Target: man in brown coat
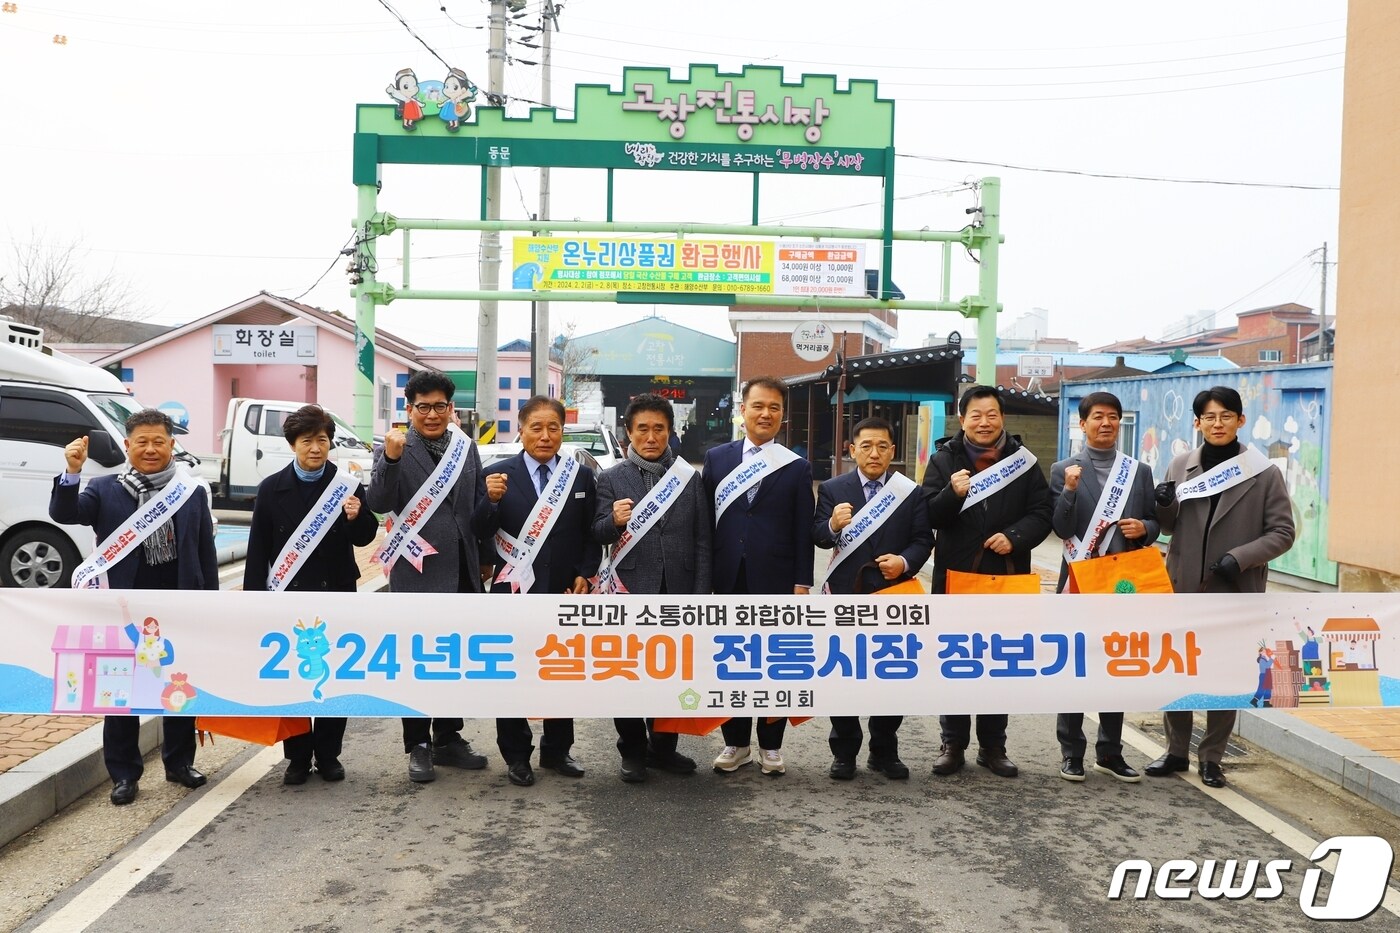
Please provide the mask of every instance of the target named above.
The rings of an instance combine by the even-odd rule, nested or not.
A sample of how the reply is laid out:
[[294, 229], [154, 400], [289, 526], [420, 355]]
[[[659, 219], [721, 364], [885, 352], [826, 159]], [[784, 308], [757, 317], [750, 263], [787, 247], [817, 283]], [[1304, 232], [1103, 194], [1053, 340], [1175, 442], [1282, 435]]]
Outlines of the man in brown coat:
[[[1168, 468], [1166, 481], [1156, 488], [1157, 516], [1163, 533], [1172, 535], [1166, 562], [1174, 590], [1179, 593], [1232, 593], [1265, 592], [1269, 561], [1287, 552], [1296, 537], [1291, 502], [1282, 474], [1258, 453], [1239, 443], [1237, 436], [1245, 423], [1242, 400], [1236, 389], [1217, 385], [1198, 394], [1192, 403], [1196, 428], [1202, 432], [1203, 446], [1174, 458]], [[1236, 719], [1236, 710], [1208, 710], [1205, 734], [1198, 747], [1199, 773], [1205, 786], [1220, 788], [1227, 784], [1219, 763]], [[1187, 769], [1193, 714], [1187, 710], [1164, 713], [1168, 751], [1144, 770], [1154, 778]], [[1194, 488], [1196, 480], [1208, 477], [1218, 480], [1207, 489]]]

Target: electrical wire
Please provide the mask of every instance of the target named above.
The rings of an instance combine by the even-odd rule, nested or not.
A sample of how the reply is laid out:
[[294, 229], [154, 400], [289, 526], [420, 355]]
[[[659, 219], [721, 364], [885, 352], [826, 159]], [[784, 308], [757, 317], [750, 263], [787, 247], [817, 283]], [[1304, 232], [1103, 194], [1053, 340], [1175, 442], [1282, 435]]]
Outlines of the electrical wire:
[[1121, 180], [1129, 180], [1179, 184], [1208, 185], [1292, 190], [1337, 191], [1339, 186], [1314, 185], [1193, 178], [1181, 178], [1120, 173], [1113, 173], [1031, 166], [999, 162], [953, 158], [949, 157], [900, 153], [896, 153], [896, 157], [924, 161], [992, 167], [1021, 171]]
[[351, 243], [355, 241], [359, 235], [358, 229], [348, 238], [326, 268], [311, 285], [291, 300], [297, 301], [316, 288], [330, 271], [336, 266], [342, 256], [346, 255]]

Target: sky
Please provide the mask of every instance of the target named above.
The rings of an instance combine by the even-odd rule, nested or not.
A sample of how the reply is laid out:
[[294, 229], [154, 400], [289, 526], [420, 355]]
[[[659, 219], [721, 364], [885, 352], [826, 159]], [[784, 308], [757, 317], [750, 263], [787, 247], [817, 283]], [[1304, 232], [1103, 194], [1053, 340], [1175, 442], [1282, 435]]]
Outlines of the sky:
[[[568, 108], [576, 83], [607, 83], [619, 90], [624, 65], [668, 66], [680, 77], [689, 63], [781, 65], [789, 82], [806, 73], [879, 81], [881, 95], [895, 99], [896, 229], [960, 229], [974, 200], [967, 183], [988, 176], [1002, 180], [1001, 298], [1005, 325], [1035, 306], [1050, 311], [1050, 333], [1089, 348], [1120, 339], [1164, 336], [1188, 314], [1214, 309], [1217, 327], [1232, 322], [1234, 312], [1290, 301], [1318, 307], [1323, 242], [1338, 263], [1337, 225], [1345, 0], [1183, 0], [1173, 3], [892, 0], [881, 4], [710, 2], [699, 4], [565, 0], [554, 40], [552, 100]], [[353, 300], [338, 252], [350, 235], [356, 200], [350, 173], [355, 104], [389, 102], [384, 90], [401, 67], [426, 77], [446, 70], [379, 0], [309, 0], [212, 4], [142, 0], [19, 0], [0, 11], [0, 276], [11, 269], [16, 246], [76, 247], [94, 279], [113, 271], [130, 286], [147, 321], [178, 325], [265, 291], [353, 314]], [[743, 223], [748, 220], [748, 176], [669, 172], [644, 179], [618, 172], [616, 220]], [[878, 181], [764, 177], [761, 222], [856, 227], [879, 226]], [[433, 50], [485, 88], [488, 4], [482, 0], [386, 0]], [[475, 218], [479, 172], [473, 168], [385, 166], [380, 208], [404, 217]], [[378, 310], [378, 326], [423, 346], [476, 346], [475, 304], [398, 300]], [[414, 233], [414, 288], [477, 288], [478, 234]], [[552, 216], [602, 220], [602, 172], [553, 171]], [[939, 298], [939, 257], [934, 247], [897, 243], [893, 279], [910, 298]], [[538, 50], [512, 42], [504, 83], [512, 116], [542, 96]], [[551, 332], [571, 324], [582, 334], [632, 321], [652, 307], [555, 303]], [[909, 347], [976, 325], [953, 313], [904, 311], [896, 344]], [[538, 170], [519, 167], [502, 173], [502, 216], [521, 220], [538, 209]], [[689, 327], [732, 338], [723, 308], [656, 305], [655, 313]], [[501, 304], [500, 342], [528, 335], [528, 304]], [[976, 291], [976, 265], [959, 254], [950, 287], [954, 299]], [[380, 279], [398, 282], [397, 239], [381, 250]], [[509, 35], [523, 42], [543, 3], [531, 0]]]

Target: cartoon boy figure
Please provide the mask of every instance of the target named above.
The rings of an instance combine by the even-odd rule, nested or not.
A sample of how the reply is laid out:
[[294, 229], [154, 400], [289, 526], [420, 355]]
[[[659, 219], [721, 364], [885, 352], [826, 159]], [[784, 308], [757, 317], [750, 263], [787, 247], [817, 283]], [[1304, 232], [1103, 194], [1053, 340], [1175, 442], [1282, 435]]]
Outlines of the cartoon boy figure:
[[469, 117], [471, 112], [471, 102], [475, 100], [478, 88], [471, 84], [464, 71], [452, 67], [443, 82], [442, 92], [444, 99], [439, 110], [439, 117], [444, 121], [449, 132], [457, 132], [461, 123]]
[[416, 75], [412, 69], [406, 68], [397, 72], [393, 83], [386, 88], [386, 92], [396, 102], [395, 115], [400, 119], [405, 130], [412, 131], [417, 121], [423, 119], [423, 109], [418, 97], [419, 87]]

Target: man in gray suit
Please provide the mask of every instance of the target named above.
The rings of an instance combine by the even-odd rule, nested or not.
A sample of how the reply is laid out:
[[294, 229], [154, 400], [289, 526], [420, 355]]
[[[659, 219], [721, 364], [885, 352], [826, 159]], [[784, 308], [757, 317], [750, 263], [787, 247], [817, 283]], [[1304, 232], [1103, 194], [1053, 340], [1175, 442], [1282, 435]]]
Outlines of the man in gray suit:
[[[1052, 465], [1050, 482], [1053, 507], [1052, 528], [1067, 544], [1056, 592], [1064, 592], [1068, 582], [1069, 561], [1120, 553], [1152, 545], [1161, 531], [1156, 518], [1151, 469], [1117, 450], [1122, 414], [1121, 400], [1109, 392], [1093, 392], [1081, 399], [1078, 408], [1085, 445], [1073, 456]], [[1123, 758], [1122, 732], [1123, 712], [1100, 712], [1094, 770], [1128, 783], [1138, 783], [1142, 778]], [[1083, 731], [1083, 713], [1061, 713], [1057, 718], [1057, 735], [1062, 754], [1061, 778], [1075, 783], [1085, 780], [1083, 761], [1088, 744]], [[1105, 490], [1111, 492], [1122, 484], [1128, 493], [1110, 501], [1120, 503], [1115, 511], [1104, 498]]]
[[[400, 513], [417, 498], [421, 486], [435, 471], [452, 444], [454, 382], [442, 372], [424, 370], [413, 374], [404, 389], [410, 425], [407, 432], [395, 428], [386, 434], [383, 449], [376, 452], [366, 501], [373, 512]], [[478, 593], [482, 591], [477, 539], [471, 530], [471, 519], [485, 490], [477, 447], [468, 437], [466, 457], [446, 499], [419, 530], [417, 537], [436, 551], [422, 558], [421, 570], [405, 557], [397, 560], [389, 570], [391, 592]], [[403, 727], [404, 747], [409, 756], [409, 780], [422, 784], [435, 779], [434, 764], [474, 770], [486, 767], [487, 758], [474, 752], [460, 732], [464, 724], [461, 718], [404, 718]]]
[[[635, 397], [624, 413], [629, 444], [625, 460], [598, 475], [596, 516], [592, 528], [595, 539], [619, 559], [610, 562], [600, 577], [600, 587], [608, 591], [641, 594], [705, 594], [711, 590], [712, 508], [699, 474], [682, 461], [679, 465], [669, 440], [674, 434], [672, 403], [652, 393]], [[694, 759], [677, 752], [677, 734], [652, 731], [653, 720], [616, 718], [622, 781], [634, 783], [646, 780], [647, 766], [675, 773], [691, 773], [697, 768]], [[642, 513], [650, 496], [660, 500], [663, 495], [669, 502], [664, 513], [637, 528], [629, 529], [635, 515]], [[620, 541], [629, 530], [640, 534], [628, 534], [629, 541]]]
[[[1193, 402], [1196, 428], [1202, 433], [1204, 445], [1174, 458], [1168, 468], [1166, 481], [1156, 487], [1157, 515], [1163, 532], [1172, 536], [1166, 562], [1175, 592], [1236, 593], [1265, 592], [1269, 561], [1287, 552], [1296, 537], [1291, 501], [1282, 473], [1260, 453], [1241, 444], [1237, 438], [1246, 421], [1240, 394], [1232, 387], [1216, 386], [1198, 393]], [[1238, 714], [1232, 709], [1207, 711], [1205, 734], [1198, 746], [1198, 769], [1203, 785], [1221, 789], [1227, 784], [1219, 763]], [[1193, 714], [1187, 710], [1163, 713], [1168, 751], [1145, 769], [1148, 776], [1163, 776], [1187, 769]], [[1209, 495], [1188, 488], [1179, 498], [1177, 487], [1210, 475], [1223, 480], [1207, 486], [1220, 490]]]

